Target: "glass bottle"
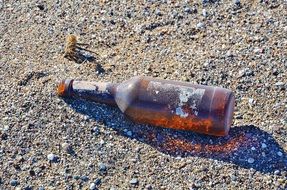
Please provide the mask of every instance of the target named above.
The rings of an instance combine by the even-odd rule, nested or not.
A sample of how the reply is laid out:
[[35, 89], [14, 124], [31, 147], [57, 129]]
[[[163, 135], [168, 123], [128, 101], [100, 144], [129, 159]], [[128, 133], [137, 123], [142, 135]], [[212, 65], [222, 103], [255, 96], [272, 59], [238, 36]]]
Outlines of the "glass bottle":
[[234, 93], [230, 90], [223, 88], [200, 85], [196, 85], [186, 82], [173, 81], [142, 76], [138, 76], [121, 83], [94, 82], [71, 80], [63, 80], [58, 87], [58, 95], [64, 97], [71, 97], [84, 99], [92, 101], [117, 106], [129, 118], [135, 122], [181, 130], [188, 130], [209, 135], [222, 136], [227, 135], [231, 125], [233, 116], [235, 100]]

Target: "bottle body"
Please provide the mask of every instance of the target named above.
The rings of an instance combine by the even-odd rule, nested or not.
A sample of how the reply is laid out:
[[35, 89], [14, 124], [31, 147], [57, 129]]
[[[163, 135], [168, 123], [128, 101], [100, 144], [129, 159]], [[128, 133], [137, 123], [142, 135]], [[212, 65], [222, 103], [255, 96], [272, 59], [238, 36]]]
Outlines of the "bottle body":
[[193, 85], [189, 83], [160, 79], [156, 79], [149, 77], [136, 77], [117, 86], [117, 93], [115, 97], [117, 103], [122, 112], [135, 122], [146, 123], [153, 125], [182, 130], [189, 130], [205, 134], [220, 136], [227, 135], [232, 121], [234, 106], [234, 95], [232, 91], [223, 88], [198, 85]]
[[[166, 80], [140, 76], [141, 77], [135, 77], [122, 83], [113, 85], [107, 85], [106, 89], [103, 88], [104, 92], [108, 92], [108, 97], [115, 100], [110, 104], [116, 104], [125, 115], [135, 122], [148, 124], [181, 130], [188, 130], [200, 133], [218, 136], [222, 136], [227, 135], [232, 121], [234, 106], [234, 95], [232, 91], [222, 88], [199, 85], [195, 85], [185, 82]], [[87, 99], [94, 100], [86, 96], [83, 98]], [[99, 94], [98, 90], [95, 94]], [[99, 102], [95, 98], [94, 101]], [[104, 103], [106, 101], [100, 101]], [[100, 89], [96, 87], [95, 89]], [[94, 96], [90, 94], [89, 96]]]

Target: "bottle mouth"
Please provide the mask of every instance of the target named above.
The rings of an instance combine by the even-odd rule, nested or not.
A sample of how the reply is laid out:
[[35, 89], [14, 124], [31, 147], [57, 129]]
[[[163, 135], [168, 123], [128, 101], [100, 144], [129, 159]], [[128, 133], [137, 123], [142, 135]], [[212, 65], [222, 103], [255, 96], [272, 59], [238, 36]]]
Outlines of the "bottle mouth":
[[59, 84], [57, 88], [57, 95], [63, 97], [67, 97], [71, 96], [71, 92], [72, 84], [73, 80], [69, 79], [65, 79], [67, 80], [62, 80]]
[[224, 123], [225, 129], [225, 134], [227, 135], [231, 127], [234, 113], [235, 99], [234, 95], [232, 92], [229, 96], [226, 109], [225, 116], [226, 114], [226, 119]]

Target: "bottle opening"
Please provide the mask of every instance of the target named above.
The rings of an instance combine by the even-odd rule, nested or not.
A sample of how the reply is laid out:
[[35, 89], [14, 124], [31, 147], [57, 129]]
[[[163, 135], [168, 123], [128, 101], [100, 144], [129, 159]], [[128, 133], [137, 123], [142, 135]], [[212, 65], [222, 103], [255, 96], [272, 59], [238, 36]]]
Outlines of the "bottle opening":
[[61, 81], [58, 86], [57, 91], [57, 93], [59, 96], [63, 96], [65, 91], [65, 85], [64, 81]]
[[229, 99], [227, 103], [226, 114], [225, 127], [225, 135], [227, 135], [229, 131], [232, 124], [232, 121], [234, 113], [235, 99], [234, 95], [232, 92], [229, 97]]
[[58, 95], [63, 97], [71, 95], [70, 94], [70, 88], [73, 80], [62, 80], [59, 84], [57, 89], [57, 93]]

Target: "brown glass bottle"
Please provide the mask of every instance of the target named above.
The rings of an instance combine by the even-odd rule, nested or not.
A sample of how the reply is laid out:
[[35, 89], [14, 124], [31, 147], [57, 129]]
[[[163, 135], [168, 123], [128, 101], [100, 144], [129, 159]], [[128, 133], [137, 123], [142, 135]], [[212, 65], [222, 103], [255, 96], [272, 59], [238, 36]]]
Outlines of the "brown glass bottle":
[[223, 136], [228, 134], [232, 121], [234, 106], [234, 93], [230, 90], [218, 87], [214, 87], [199, 85], [194, 85], [187, 82], [183, 82], [159, 79], [149, 77], [139, 76], [118, 84], [69, 80], [63, 80], [58, 87], [58, 95], [65, 97], [72, 97], [85, 99], [100, 103], [104, 103], [112, 105], [117, 105], [121, 111], [131, 119], [136, 122], [145, 123], [170, 128], [182, 130], [190, 130], [200, 133], [218, 136]]

